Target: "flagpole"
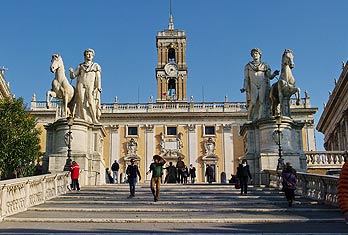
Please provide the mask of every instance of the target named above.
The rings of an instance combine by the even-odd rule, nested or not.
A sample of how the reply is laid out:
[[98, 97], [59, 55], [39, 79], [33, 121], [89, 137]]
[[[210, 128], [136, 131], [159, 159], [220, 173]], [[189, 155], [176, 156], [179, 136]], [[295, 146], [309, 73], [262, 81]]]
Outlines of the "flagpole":
[[204, 104], [204, 86], [202, 86], [202, 101]]
[[140, 100], [139, 95], [140, 91], [139, 90], [139, 84], [138, 86], [138, 92], [137, 90], [138, 96], [138, 105], [139, 103], [139, 98]]

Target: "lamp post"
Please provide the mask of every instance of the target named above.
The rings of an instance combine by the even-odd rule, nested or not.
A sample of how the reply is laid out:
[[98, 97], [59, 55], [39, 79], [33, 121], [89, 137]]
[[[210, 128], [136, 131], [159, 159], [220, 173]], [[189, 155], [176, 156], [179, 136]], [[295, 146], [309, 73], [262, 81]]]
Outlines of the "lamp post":
[[65, 136], [65, 141], [67, 137], [67, 139], [66, 143], [68, 148], [67, 153], [67, 157], [66, 162], [64, 167], [64, 171], [69, 171], [72, 164], [71, 155], [71, 145], [72, 133], [71, 128], [73, 124], [73, 117], [69, 116], [68, 118], [67, 116], [68, 131], [68, 132]]
[[282, 149], [281, 142], [282, 132], [280, 128], [282, 122], [282, 118], [279, 114], [279, 116], [275, 117], [277, 128], [278, 129], [273, 132], [273, 138], [276, 143], [278, 146], [278, 162], [276, 171], [279, 173], [283, 170], [284, 166], [284, 160], [282, 156]]

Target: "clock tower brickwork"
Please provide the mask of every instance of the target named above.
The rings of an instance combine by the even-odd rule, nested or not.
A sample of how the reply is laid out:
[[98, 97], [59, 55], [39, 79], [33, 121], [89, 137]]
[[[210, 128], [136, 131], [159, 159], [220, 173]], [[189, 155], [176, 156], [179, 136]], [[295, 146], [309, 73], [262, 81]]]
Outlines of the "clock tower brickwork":
[[186, 91], [187, 77], [188, 72], [186, 64], [186, 45], [187, 39], [184, 30], [175, 30], [172, 16], [171, 15], [168, 29], [158, 32], [156, 39], [157, 54], [158, 60], [156, 71], [157, 87], [157, 102], [187, 102], [187, 95]]

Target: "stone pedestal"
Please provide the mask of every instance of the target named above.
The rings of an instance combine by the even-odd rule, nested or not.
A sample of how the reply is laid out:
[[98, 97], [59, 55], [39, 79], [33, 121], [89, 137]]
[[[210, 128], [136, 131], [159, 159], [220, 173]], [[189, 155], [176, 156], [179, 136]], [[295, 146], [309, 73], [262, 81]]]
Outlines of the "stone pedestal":
[[[71, 128], [71, 159], [79, 164], [81, 171], [80, 178], [79, 180], [81, 185], [97, 185], [105, 183], [105, 164], [103, 158], [103, 142], [106, 135], [104, 127], [100, 124], [92, 124], [80, 119], [75, 119]], [[54, 173], [63, 171], [64, 166], [67, 158], [67, 142], [68, 140], [67, 135], [69, 128], [66, 119], [60, 119], [55, 122], [44, 127], [47, 132], [46, 149], [47, 167], [49, 172]]]
[[[240, 132], [243, 138], [247, 160], [254, 178], [254, 182], [257, 184], [265, 183], [261, 176], [263, 170], [276, 170], [279, 157], [276, 131], [278, 127], [274, 118], [269, 118], [247, 123], [243, 125]], [[306, 158], [303, 151], [302, 136], [302, 130], [304, 123], [295, 122], [295, 121], [288, 117], [282, 117], [280, 128], [281, 132], [282, 132], [281, 137], [282, 156], [284, 160], [284, 163], [291, 162], [293, 166], [297, 171], [306, 172]]]

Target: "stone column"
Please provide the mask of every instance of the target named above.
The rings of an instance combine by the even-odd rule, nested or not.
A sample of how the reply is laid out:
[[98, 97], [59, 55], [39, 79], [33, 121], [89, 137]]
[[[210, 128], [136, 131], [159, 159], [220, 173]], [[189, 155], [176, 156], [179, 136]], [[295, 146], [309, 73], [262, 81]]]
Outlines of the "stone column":
[[195, 124], [189, 124], [188, 126], [187, 124], [188, 132], [188, 165], [193, 164], [196, 168], [197, 170], [198, 166], [197, 164], [198, 160], [198, 139], [197, 135], [196, 126]]
[[226, 124], [224, 125], [223, 126], [223, 160], [224, 158], [223, 170], [226, 174], [226, 179], [230, 179], [229, 178], [231, 174], [235, 174], [234, 169], [234, 151], [232, 125], [230, 124]]
[[152, 124], [148, 124], [144, 126], [146, 131], [145, 136], [145, 153], [146, 155], [144, 159], [144, 164], [145, 164], [144, 168], [144, 172], [140, 172], [142, 173], [140, 174], [145, 176], [144, 179], [149, 180], [151, 179], [151, 175], [146, 176], [146, 171], [147, 171], [149, 166], [152, 161], [153, 156], [155, 153], [156, 146], [154, 129], [154, 125]]

